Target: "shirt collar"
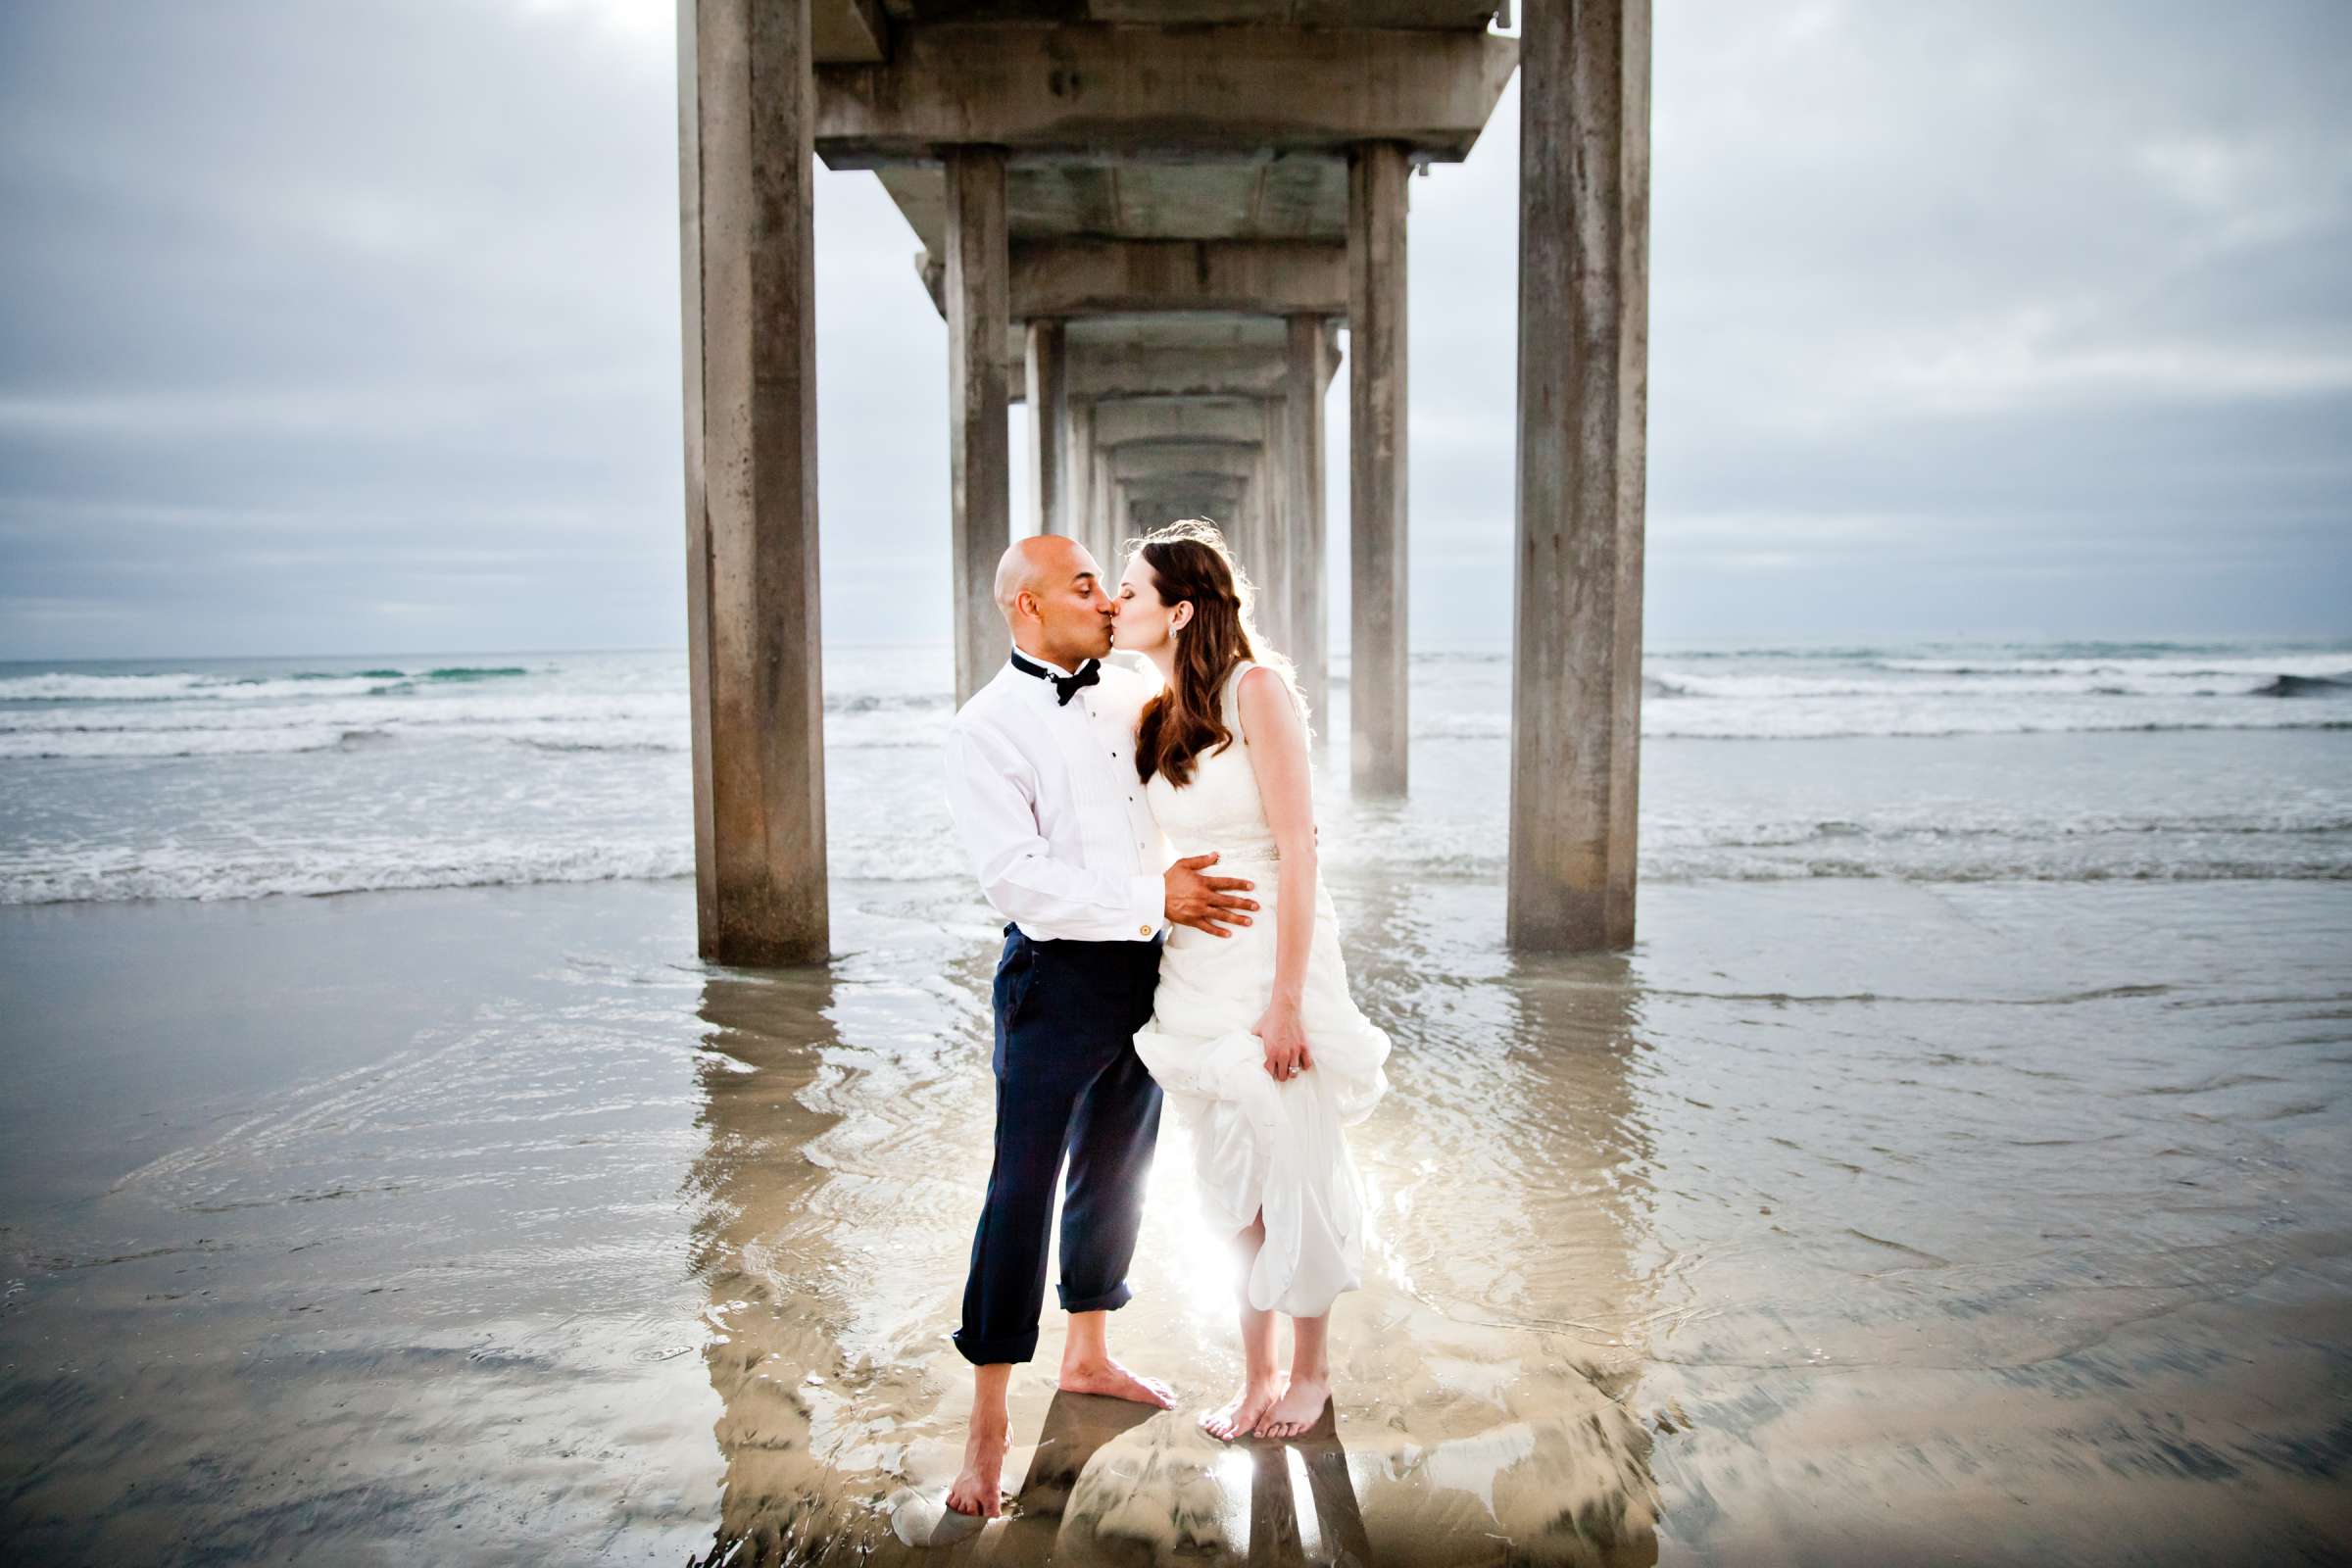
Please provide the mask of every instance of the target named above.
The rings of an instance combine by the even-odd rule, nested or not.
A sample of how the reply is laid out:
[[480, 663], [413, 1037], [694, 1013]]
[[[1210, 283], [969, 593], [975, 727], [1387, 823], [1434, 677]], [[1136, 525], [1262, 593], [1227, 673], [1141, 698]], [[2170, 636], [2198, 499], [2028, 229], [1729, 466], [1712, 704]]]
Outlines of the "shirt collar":
[[1011, 645], [1009, 652], [1047, 670], [1057, 677], [1068, 678], [1076, 674], [1076, 670], [1060, 666], [1049, 659], [1020, 650], [1016, 645]]

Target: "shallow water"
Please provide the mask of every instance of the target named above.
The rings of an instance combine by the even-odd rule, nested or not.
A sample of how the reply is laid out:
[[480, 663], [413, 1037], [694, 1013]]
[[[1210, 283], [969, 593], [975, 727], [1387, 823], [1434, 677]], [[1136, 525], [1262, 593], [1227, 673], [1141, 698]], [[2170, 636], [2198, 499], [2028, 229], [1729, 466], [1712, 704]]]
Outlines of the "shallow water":
[[[1290, 1449], [1222, 1450], [1189, 1425], [1234, 1379], [1221, 1249], [1195, 1221], [1171, 1129], [1119, 1342], [1185, 1394], [1175, 1418], [1060, 1397], [1035, 1368], [1014, 1384], [1019, 1517], [930, 1561], [1757, 1562], [2320, 1560], [2348, 1546], [2352, 999], [2352, 644], [1655, 650], [1645, 663], [1642, 945], [1626, 956], [1526, 961], [1501, 951], [1508, 666], [1492, 652], [1437, 651], [1413, 662], [1414, 795], [1401, 804], [1348, 801], [1343, 738], [1324, 762], [1323, 842], [1360, 1004], [1394, 1037], [1393, 1095], [1355, 1139], [1379, 1205], [1366, 1289], [1341, 1307], [1337, 1427]], [[0, 1554], [53, 1561], [897, 1559], [957, 1461], [965, 1372], [947, 1344], [990, 1148], [986, 978], [1000, 937], [953, 850], [937, 781], [945, 650], [829, 650], [826, 735], [837, 959], [819, 972], [729, 973], [694, 960], [682, 666], [674, 653], [0, 668], [0, 1223], [9, 1275], [0, 1298]]]
[[1163, 1143], [1121, 1349], [1181, 1386], [1183, 1409], [1153, 1417], [1053, 1395], [1056, 1328], [1013, 1389], [1019, 1515], [968, 1544], [913, 1552], [897, 1539], [956, 1468], [965, 1370], [947, 1343], [989, 1149], [985, 983], [997, 923], [957, 882], [843, 882], [830, 968], [773, 975], [706, 969], [692, 960], [691, 893], [678, 882], [0, 910], [0, 967], [18, 1093], [0, 1115], [9, 1280], [0, 1318], [1, 1543], [41, 1560], [1293, 1561], [1462, 1562], [2318, 1561], [2352, 1549], [2345, 1472], [2352, 1459], [2352, 908], [2332, 883], [1937, 883], [1838, 879], [1652, 887], [1632, 956], [1529, 961], [1501, 954], [1499, 895], [1484, 878], [1394, 875], [1360, 864], [1334, 877], [1360, 1002], [1396, 1039], [1392, 1094], [1356, 1140], [1378, 1205], [1366, 1289], [1339, 1308], [1337, 1428], [1291, 1448], [1223, 1449], [1189, 1424], [1236, 1373], [1217, 1246], [1190, 1217], [1182, 1151]]

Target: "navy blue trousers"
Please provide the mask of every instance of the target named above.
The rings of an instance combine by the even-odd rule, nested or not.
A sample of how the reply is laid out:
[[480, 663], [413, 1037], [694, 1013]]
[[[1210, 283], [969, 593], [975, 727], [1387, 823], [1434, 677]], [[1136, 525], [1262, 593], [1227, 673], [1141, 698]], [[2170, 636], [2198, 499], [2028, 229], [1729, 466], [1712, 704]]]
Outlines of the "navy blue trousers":
[[1068, 1312], [1115, 1309], [1132, 1298], [1126, 1279], [1140, 1228], [1143, 1192], [1157, 1135], [1162, 1097], [1133, 1048], [1133, 1036], [1152, 1015], [1160, 942], [1034, 942], [1009, 924], [994, 984], [996, 1109], [995, 1153], [984, 1206], [975, 1233], [956, 1348], [974, 1365], [1029, 1361], [1038, 1343], [1055, 1189], [1067, 1164], [1059, 1237], [1059, 1303]]

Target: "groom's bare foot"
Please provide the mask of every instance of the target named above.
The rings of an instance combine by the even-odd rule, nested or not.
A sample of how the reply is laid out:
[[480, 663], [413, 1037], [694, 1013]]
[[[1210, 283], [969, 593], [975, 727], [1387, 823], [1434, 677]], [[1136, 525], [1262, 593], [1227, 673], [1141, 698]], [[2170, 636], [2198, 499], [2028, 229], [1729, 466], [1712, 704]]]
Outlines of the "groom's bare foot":
[[1201, 1429], [1221, 1441], [1230, 1442], [1254, 1432], [1266, 1413], [1285, 1395], [1289, 1375], [1278, 1372], [1262, 1379], [1247, 1379], [1233, 1400], [1199, 1417]]
[[1253, 1429], [1254, 1435], [1265, 1438], [1286, 1439], [1306, 1434], [1320, 1421], [1331, 1395], [1328, 1376], [1312, 1379], [1293, 1376], [1283, 1394], [1264, 1413]]
[[991, 1519], [1002, 1515], [1002, 1474], [1008, 1446], [1009, 1416], [1001, 1410], [990, 1416], [975, 1415], [966, 1447], [964, 1466], [950, 1490], [946, 1505], [956, 1512]]
[[1170, 1409], [1174, 1402], [1172, 1390], [1160, 1380], [1134, 1373], [1112, 1358], [1104, 1356], [1063, 1362], [1057, 1387], [1065, 1392], [1105, 1396]]

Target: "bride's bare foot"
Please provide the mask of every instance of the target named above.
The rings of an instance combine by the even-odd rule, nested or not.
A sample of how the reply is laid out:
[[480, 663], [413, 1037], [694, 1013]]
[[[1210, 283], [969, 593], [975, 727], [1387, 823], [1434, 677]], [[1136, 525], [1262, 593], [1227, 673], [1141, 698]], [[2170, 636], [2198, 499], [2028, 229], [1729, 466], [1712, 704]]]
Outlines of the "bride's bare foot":
[[1009, 1423], [1006, 1415], [999, 1411], [993, 1418], [975, 1418], [967, 1444], [964, 1466], [949, 1492], [947, 1506], [956, 1512], [988, 1519], [1002, 1516], [1002, 1474], [1008, 1446]]
[[1262, 1438], [1285, 1439], [1306, 1434], [1320, 1421], [1331, 1395], [1329, 1377], [1311, 1378], [1293, 1377], [1289, 1379], [1285, 1392], [1263, 1414], [1252, 1430], [1255, 1435]]
[[1254, 1431], [1266, 1412], [1284, 1396], [1289, 1375], [1277, 1372], [1263, 1379], [1247, 1379], [1233, 1399], [1211, 1411], [1203, 1412], [1199, 1419], [1201, 1429], [1221, 1441], [1230, 1442]]
[[1105, 1396], [1169, 1409], [1175, 1401], [1170, 1388], [1159, 1380], [1135, 1373], [1105, 1355], [1099, 1358], [1063, 1363], [1057, 1386], [1061, 1391]]

